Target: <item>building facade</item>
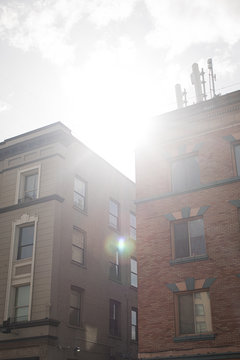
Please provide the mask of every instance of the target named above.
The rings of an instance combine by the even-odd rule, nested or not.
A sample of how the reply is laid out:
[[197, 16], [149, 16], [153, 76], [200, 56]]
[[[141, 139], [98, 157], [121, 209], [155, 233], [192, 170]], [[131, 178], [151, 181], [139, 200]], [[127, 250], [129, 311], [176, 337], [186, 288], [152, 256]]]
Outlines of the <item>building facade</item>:
[[136, 243], [135, 184], [128, 179], [72, 136], [70, 130], [61, 123], [56, 123], [7, 140], [0, 144], [0, 325], [0, 359], [32, 359], [36, 360], [55, 359], [117, 360], [137, 358], [137, 263], [135, 251]]
[[239, 305], [240, 293], [240, 90], [214, 99], [171, 112], [153, 119], [145, 144], [137, 149], [136, 160], [138, 257], [139, 271], [139, 359], [215, 359], [240, 359], [240, 309]]

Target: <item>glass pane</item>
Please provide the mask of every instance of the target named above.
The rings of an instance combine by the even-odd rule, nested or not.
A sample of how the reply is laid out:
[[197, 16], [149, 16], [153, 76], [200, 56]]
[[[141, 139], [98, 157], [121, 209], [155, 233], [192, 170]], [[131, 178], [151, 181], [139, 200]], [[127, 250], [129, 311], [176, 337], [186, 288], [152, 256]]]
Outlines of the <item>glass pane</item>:
[[80, 310], [78, 309], [70, 308], [69, 319], [70, 324], [77, 326], [80, 326]]
[[130, 225], [134, 228], [136, 228], [136, 216], [134, 214], [130, 213]]
[[33, 244], [34, 228], [34, 227], [32, 224], [31, 226], [25, 227], [20, 228], [20, 232], [19, 245], [20, 246]]
[[137, 274], [137, 261], [136, 260], [131, 258], [130, 262], [131, 260], [131, 272], [133, 272]]
[[240, 176], [240, 145], [236, 145], [238, 146], [235, 146], [235, 155], [236, 163], [237, 171], [237, 175]]
[[179, 223], [175, 223], [174, 225], [174, 229], [175, 249], [175, 258], [181, 258], [188, 257], [189, 255], [189, 245], [188, 230], [188, 226], [187, 222], [181, 222]]
[[75, 178], [74, 181], [74, 191], [80, 194], [84, 197], [85, 195], [85, 186], [86, 186], [84, 182], [79, 179]]
[[85, 198], [81, 195], [75, 192], [74, 193], [74, 205], [78, 207], [79, 209], [84, 210], [85, 206]]
[[187, 187], [186, 178], [186, 174], [184, 161], [177, 161], [172, 164], [172, 190], [175, 191], [182, 191], [186, 189]]
[[118, 204], [115, 202], [111, 200], [109, 202], [109, 210], [110, 214], [115, 215], [115, 217], [118, 217]]
[[132, 310], [131, 313], [131, 324], [136, 326], [137, 324], [137, 316], [136, 311]]
[[72, 260], [82, 264], [84, 263], [84, 250], [75, 246], [72, 246]]
[[131, 285], [135, 287], [139, 286], [138, 285], [138, 282], [137, 275], [133, 273], [131, 273]]
[[198, 220], [190, 221], [189, 224], [189, 231], [191, 247], [191, 256], [199, 255], [207, 253], [206, 252], [204, 234], [204, 229], [203, 220], [201, 219], [196, 219]]
[[26, 245], [28, 246], [19, 247], [18, 249], [17, 260], [22, 259], [24, 259], [32, 257], [33, 245]]
[[70, 306], [76, 308], [80, 308], [80, 300], [81, 300], [80, 296], [80, 292], [79, 292], [75, 290], [71, 290], [70, 301]]
[[72, 242], [73, 244], [78, 246], [79, 247], [84, 248], [84, 233], [75, 229], [73, 231], [73, 237]]
[[137, 240], [136, 239], [136, 229], [131, 227], [130, 228], [130, 235], [131, 239]]
[[200, 299], [198, 296], [194, 296], [195, 317], [195, 321], [196, 333], [205, 332], [203, 331], [208, 332], [212, 330], [211, 313], [210, 304], [209, 293], [207, 292], [199, 292], [201, 296]]
[[192, 157], [185, 159], [186, 178], [187, 189], [189, 189], [197, 186], [200, 185], [200, 172], [198, 162], [196, 157]]
[[25, 192], [27, 192], [31, 191], [36, 190], [37, 186], [37, 184], [38, 174], [33, 174], [31, 175], [25, 176]]
[[178, 298], [179, 302], [179, 331], [181, 335], [186, 334], [194, 334], [195, 332], [194, 316], [193, 303], [193, 294], [188, 294], [184, 295], [180, 295]]
[[28, 320], [28, 307], [29, 306], [25, 307], [16, 308], [15, 313], [15, 321], [24, 321]]
[[113, 216], [114, 215], [109, 214], [109, 225], [110, 225], [116, 229], [117, 229], [118, 221], [117, 217]]
[[29, 304], [29, 298], [30, 286], [28, 285], [24, 286], [23, 286], [16, 288], [15, 306], [28, 306]]
[[135, 340], [133, 341], [137, 340], [136, 331], [136, 327], [135, 326], [131, 326], [131, 340]]

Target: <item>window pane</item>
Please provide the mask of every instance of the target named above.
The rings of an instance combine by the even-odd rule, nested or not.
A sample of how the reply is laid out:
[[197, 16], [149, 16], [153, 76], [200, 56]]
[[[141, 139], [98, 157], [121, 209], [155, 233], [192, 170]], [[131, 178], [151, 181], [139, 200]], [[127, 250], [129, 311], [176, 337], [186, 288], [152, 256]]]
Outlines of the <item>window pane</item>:
[[130, 262], [131, 260], [131, 272], [133, 272], [137, 274], [137, 261], [136, 260], [131, 258]]
[[85, 196], [85, 183], [79, 179], [75, 178], [74, 181], [74, 191], [75, 191], [83, 196]]
[[110, 214], [115, 215], [117, 218], [118, 214], [118, 204], [115, 202], [111, 200], [110, 199], [109, 206], [109, 210]]
[[37, 187], [37, 182], [38, 174], [34, 174], [26, 176], [25, 177], [25, 192], [27, 192], [35, 190]]
[[172, 190], [175, 191], [184, 191], [199, 185], [200, 183], [200, 174], [198, 162], [196, 157], [188, 157], [190, 158], [182, 159], [177, 161], [172, 164]]
[[29, 296], [30, 286], [28, 285], [24, 286], [23, 286], [16, 288], [16, 292], [15, 305], [18, 306], [28, 306], [29, 304]]
[[203, 220], [201, 219], [196, 219], [198, 220], [190, 221], [189, 224], [189, 228], [191, 247], [191, 254], [192, 256], [204, 254], [206, 253], [205, 243], [204, 234], [204, 229]]
[[20, 237], [19, 244], [20, 246], [33, 244], [34, 226], [27, 226], [29, 227], [24, 227], [20, 228]]
[[28, 246], [19, 247], [18, 252], [17, 258], [18, 260], [23, 259], [29, 258], [32, 257], [33, 245], [26, 245]]
[[136, 216], [134, 214], [130, 213], [130, 225], [134, 228], [136, 228]]
[[181, 335], [186, 334], [194, 334], [195, 332], [194, 316], [193, 301], [193, 294], [188, 294], [184, 295], [180, 295], [178, 298], [179, 302], [179, 331]]
[[131, 340], [137, 340], [136, 328], [137, 327], [133, 326], [131, 328]]
[[84, 264], [84, 250], [80, 248], [73, 245], [72, 248], [72, 260], [82, 264]]
[[85, 201], [84, 197], [83, 197], [79, 194], [78, 193], [74, 193], [74, 205], [75, 205], [82, 210], [84, 210], [85, 205]]
[[15, 321], [24, 321], [28, 320], [28, 307], [29, 306], [25, 307], [16, 308], [15, 315]]
[[77, 326], [80, 326], [80, 310], [78, 309], [70, 308], [69, 320], [70, 324]]
[[[196, 333], [200, 333], [206, 331], [208, 332], [212, 330], [211, 315], [210, 302], [209, 293], [207, 292], [201, 292], [201, 297], [195, 296], [194, 297], [195, 317], [195, 323]], [[195, 295], [199, 294], [195, 293]]]
[[131, 321], [132, 325], [137, 325], [137, 316], [136, 311], [132, 310], [131, 313]]
[[131, 273], [131, 285], [135, 287], [139, 286], [138, 285], [138, 282], [137, 275], [133, 273]]
[[109, 223], [112, 227], [117, 228], [118, 222], [118, 218], [110, 214], [109, 215]]
[[240, 145], [236, 145], [238, 146], [235, 146], [235, 153], [236, 163], [237, 171], [237, 175], [240, 176]]
[[73, 232], [73, 236], [72, 243], [77, 246], [83, 248], [84, 248], [84, 233], [81, 231], [74, 229]]
[[187, 222], [181, 222], [179, 223], [175, 223], [174, 225], [174, 229], [175, 249], [175, 258], [181, 258], [188, 257], [189, 255], [189, 245], [188, 230], [188, 226]]
[[71, 290], [70, 301], [71, 306], [76, 308], [80, 308], [80, 292], [73, 290]]

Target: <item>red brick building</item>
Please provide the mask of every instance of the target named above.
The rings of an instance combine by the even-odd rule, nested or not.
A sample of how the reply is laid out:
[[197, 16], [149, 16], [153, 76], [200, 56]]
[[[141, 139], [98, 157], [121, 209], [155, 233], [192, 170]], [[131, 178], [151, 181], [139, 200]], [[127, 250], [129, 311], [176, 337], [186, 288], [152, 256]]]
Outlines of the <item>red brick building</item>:
[[139, 280], [139, 359], [146, 359], [240, 359], [240, 172], [240, 90], [214, 99], [171, 112], [153, 119], [147, 140], [143, 146], [138, 148], [136, 155], [137, 185], [137, 217]]

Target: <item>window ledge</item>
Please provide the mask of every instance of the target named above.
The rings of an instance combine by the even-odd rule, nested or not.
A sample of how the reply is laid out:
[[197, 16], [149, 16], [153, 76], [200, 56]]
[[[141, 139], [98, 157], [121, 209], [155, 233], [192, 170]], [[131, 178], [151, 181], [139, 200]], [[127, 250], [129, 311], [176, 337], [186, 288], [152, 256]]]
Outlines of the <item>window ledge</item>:
[[204, 254], [205, 255], [200, 255], [192, 257], [181, 258], [173, 260], [170, 260], [170, 265], [173, 265], [186, 263], [198, 261], [208, 260], [208, 255]]
[[120, 229], [118, 228], [116, 228], [112, 226], [109, 224], [108, 225], [109, 229], [110, 229], [119, 234], [120, 234]]
[[117, 340], [122, 341], [122, 337], [120, 336], [116, 336], [109, 334], [109, 338]]
[[136, 287], [132, 285], [130, 285], [130, 289], [132, 289], [137, 292], [138, 291], [138, 287]]
[[210, 340], [214, 340], [215, 338], [215, 334], [196, 334], [198, 335], [193, 335], [179, 336], [174, 338], [174, 342], [180, 342], [189, 341], [193, 341]]
[[73, 208], [79, 212], [85, 215], [88, 215], [88, 213], [86, 209], [82, 209], [78, 207], [75, 205], [73, 205]]
[[71, 259], [71, 263], [81, 268], [86, 269], [87, 269], [87, 266], [84, 264], [82, 264], [76, 261], [72, 260]]
[[123, 285], [122, 284], [121, 280], [115, 279], [117, 278], [109, 277], [109, 280], [119, 284], [119, 285]]

